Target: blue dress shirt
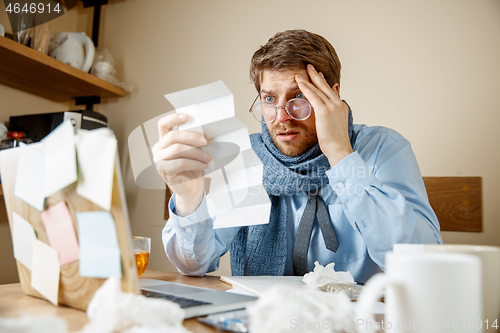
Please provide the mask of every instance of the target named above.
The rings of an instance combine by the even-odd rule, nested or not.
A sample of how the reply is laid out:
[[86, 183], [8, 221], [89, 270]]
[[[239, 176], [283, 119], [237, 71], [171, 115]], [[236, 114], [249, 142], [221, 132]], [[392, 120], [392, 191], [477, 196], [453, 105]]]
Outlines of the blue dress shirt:
[[[308, 269], [313, 270], [315, 260], [324, 266], [335, 261], [335, 271], [350, 271], [356, 281], [363, 283], [374, 274], [384, 269], [384, 254], [391, 250], [394, 243], [442, 243], [439, 225], [435, 214], [429, 204], [426, 191], [418, 165], [409, 142], [397, 132], [383, 127], [369, 127], [365, 125], [355, 125], [354, 130], [358, 133], [353, 152], [326, 172], [330, 182], [321, 188], [319, 194], [327, 205], [332, 223], [340, 245], [336, 253], [326, 249], [318, 223], [314, 224], [308, 255]], [[163, 243], [168, 257], [182, 274], [200, 276], [218, 269], [220, 257], [227, 252], [240, 227], [213, 229], [213, 223], [217, 215], [217, 210], [210, 199], [210, 195], [205, 196], [196, 211], [185, 217], [180, 217], [175, 214], [175, 194], [169, 201], [169, 218], [162, 232]], [[299, 222], [306, 205], [308, 197], [306, 193], [299, 193], [287, 197], [288, 227], [288, 254], [285, 269], [285, 275], [293, 275], [292, 253]]]

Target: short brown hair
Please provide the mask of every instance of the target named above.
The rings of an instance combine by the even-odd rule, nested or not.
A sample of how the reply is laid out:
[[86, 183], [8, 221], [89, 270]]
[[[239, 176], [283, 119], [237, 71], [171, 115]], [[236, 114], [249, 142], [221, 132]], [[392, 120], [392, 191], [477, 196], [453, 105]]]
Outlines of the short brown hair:
[[260, 93], [260, 85], [263, 71], [268, 70], [305, 69], [308, 63], [313, 65], [318, 72], [322, 72], [329, 85], [332, 86], [336, 83], [340, 84], [340, 78], [341, 64], [335, 49], [323, 36], [303, 30], [288, 30], [283, 32], [279, 32], [274, 36], [263, 46], [255, 52], [252, 58], [250, 68], [250, 77], [259, 93]]

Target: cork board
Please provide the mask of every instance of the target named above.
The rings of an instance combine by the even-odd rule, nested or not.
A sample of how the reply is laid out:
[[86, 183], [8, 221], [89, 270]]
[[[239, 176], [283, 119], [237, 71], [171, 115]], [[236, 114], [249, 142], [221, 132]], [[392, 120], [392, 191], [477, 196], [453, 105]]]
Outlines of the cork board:
[[[122, 278], [121, 283], [122, 291], [138, 293], [136, 268], [131, 246], [129, 223], [118, 159], [116, 158], [114, 175], [113, 179], [111, 213], [115, 222], [121, 254]], [[12, 232], [12, 217], [14, 212], [30, 223], [35, 230], [38, 239], [50, 246], [41, 217], [41, 212], [14, 195], [14, 191], [17, 168], [21, 148], [13, 148], [0, 151], [0, 168], [5, 204], [11, 232]], [[96, 290], [104, 283], [105, 279], [84, 277], [79, 275], [79, 260], [61, 267], [58, 301], [59, 305], [65, 305], [82, 310], [86, 309]], [[62, 201], [66, 202], [71, 214], [76, 234], [78, 235], [76, 212], [103, 211], [103, 209], [76, 193], [76, 182], [46, 198], [45, 210]], [[31, 271], [17, 260], [17, 266], [22, 289], [26, 294], [41, 298], [45, 298], [31, 287]]]

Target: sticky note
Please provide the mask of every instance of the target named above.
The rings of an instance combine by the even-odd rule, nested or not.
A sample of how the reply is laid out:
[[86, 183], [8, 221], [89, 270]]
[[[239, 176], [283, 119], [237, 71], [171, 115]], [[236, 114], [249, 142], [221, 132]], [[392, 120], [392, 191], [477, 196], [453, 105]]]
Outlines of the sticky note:
[[58, 295], [60, 276], [60, 272], [59, 255], [56, 251], [46, 244], [38, 240], [34, 240], [33, 245], [33, 267], [31, 277], [31, 281], [32, 287], [36, 290], [48, 300], [56, 306], [58, 303]]
[[90, 131], [80, 131], [76, 140], [77, 151], [78, 155], [79, 175], [77, 185], [77, 193], [81, 196], [91, 201], [100, 207], [109, 211], [111, 207], [112, 189], [117, 142], [112, 132], [108, 129], [103, 128]]
[[59, 255], [60, 266], [79, 260], [79, 248], [72, 218], [66, 202], [62, 201], [41, 213], [42, 220], [44, 224], [47, 236], [51, 247], [57, 251]]
[[30, 223], [25, 220], [20, 216], [13, 211], [13, 243], [14, 257], [30, 270], [32, 269], [33, 243], [37, 238], [34, 229]]
[[75, 142], [73, 124], [68, 120], [61, 124], [42, 140], [45, 159], [45, 198], [77, 181], [77, 172], [76, 161]]
[[45, 156], [38, 150], [28, 146], [21, 147], [17, 170], [14, 193], [18, 197], [40, 211], [43, 211], [45, 196]]
[[112, 276], [121, 277], [121, 261], [120, 252], [114, 219], [109, 212], [98, 211], [100, 212], [84, 212], [76, 214], [77, 218], [80, 249], [80, 275], [87, 277], [107, 278]]

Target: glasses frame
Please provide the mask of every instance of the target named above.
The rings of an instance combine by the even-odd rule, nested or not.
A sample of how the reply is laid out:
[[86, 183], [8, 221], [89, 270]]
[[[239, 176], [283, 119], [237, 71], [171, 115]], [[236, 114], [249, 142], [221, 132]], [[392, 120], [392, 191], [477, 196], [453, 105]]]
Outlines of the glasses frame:
[[[303, 121], [309, 118], [312, 112], [312, 106], [309, 101], [303, 98], [293, 98], [287, 101], [285, 105], [281, 106], [278, 105], [276, 106], [271, 103], [267, 102], [260, 102], [256, 104], [257, 101], [260, 96], [260, 93], [255, 99], [252, 104], [248, 112], [252, 113], [252, 114], [255, 119], [261, 123], [270, 123], [274, 121], [277, 117], [279, 108], [283, 108], [290, 117], [295, 120], [299, 121]], [[308, 103], [310, 108], [310, 111], [308, 116], [302, 119], [295, 118], [288, 109], [288, 105], [291, 101], [295, 101], [293, 100], [299, 100], [304, 101]], [[275, 114], [273, 119], [269, 121], [263, 121], [259, 120], [253, 111], [254, 106], [259, 105], [260, 104], [267, 104], [275, 108]]]

